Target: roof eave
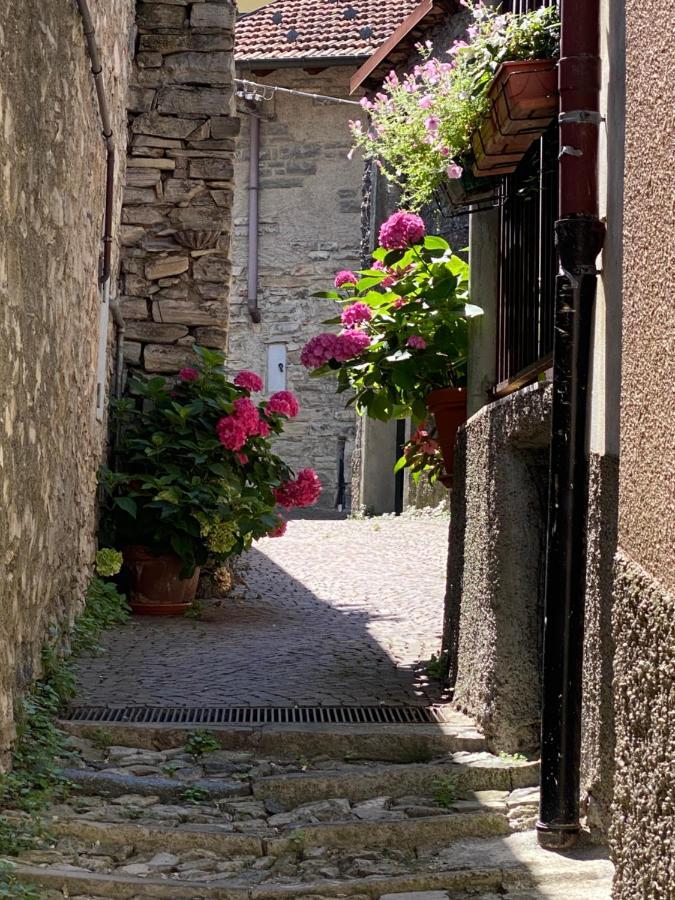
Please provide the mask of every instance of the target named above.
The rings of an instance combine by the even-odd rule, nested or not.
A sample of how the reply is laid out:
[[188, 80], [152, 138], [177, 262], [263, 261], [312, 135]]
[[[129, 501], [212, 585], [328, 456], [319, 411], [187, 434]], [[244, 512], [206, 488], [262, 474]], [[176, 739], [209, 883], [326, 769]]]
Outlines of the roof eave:
[[258, 69], [301, 68], [322, 68], [342, 66], [360, 66], [370, 57], [364, 54], [357, 56], [340, 56], [322, 57], [318, 56], [270, 58], [266, 59], [235, 57], [236, 65], [241, 68]]

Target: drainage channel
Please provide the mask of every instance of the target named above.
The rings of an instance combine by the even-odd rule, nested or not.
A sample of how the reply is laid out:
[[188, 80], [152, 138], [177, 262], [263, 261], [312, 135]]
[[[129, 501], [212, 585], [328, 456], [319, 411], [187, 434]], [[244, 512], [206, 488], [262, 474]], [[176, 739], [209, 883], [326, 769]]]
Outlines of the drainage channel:
[[444, 724], [446, 720], [444, 708], [439, 706], [310, 706], [288, 707], [159, 707], [143, 706], [109, 707], [85, 705], [72, 705], [62, 717], [66, 720], [75, 722], [119, 724], [213, 725], [323, 724], [340, 725], [364, 724], [368, 725], [415, 724]]

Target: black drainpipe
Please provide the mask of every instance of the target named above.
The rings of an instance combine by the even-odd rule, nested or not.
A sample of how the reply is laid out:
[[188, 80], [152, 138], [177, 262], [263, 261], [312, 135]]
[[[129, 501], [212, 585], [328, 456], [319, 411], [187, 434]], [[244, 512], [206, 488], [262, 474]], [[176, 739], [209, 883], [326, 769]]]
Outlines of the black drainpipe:
[[545, 606], [540, 819], [537, 828], [540, 846], [561, 851], [575, 846], [579, 832], [580, 759], [585, 593], [587, 490], [588, 468], [586, 445], [588, 379], [591, 348], [591, 328], [597, 281], [596, 259], [604, 243], [605, 227], [598, 217], [597, 159], [600, 76], [599, 41], [599, 0], [562, 0], [562, 38], [559, 74], [560, 100], [560, 212], [555, 231], [561, 270], [557, 280], [554, 349], [554, 369]]

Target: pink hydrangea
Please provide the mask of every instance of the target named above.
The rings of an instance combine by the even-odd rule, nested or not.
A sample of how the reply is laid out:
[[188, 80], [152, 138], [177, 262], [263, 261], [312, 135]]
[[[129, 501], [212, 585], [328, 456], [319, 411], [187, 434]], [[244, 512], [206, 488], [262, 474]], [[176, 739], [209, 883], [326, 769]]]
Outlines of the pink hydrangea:
[[179, 375], [179, 379], [184, 382], [196, 382], [200, 377], [199, 371], [191, 367], [187, 367], [180, 370]]
[[374, 263], [373, 268], [377, 270], [389, 272], [389, 275], [380, 281], [380, 286], [387, 289], [393, 286], [396, 282], [396, 277], [392, 274], [393, 270], [387, 268], [382, 261], [379, 260]]
[[256, 373], [248, 371], [240, 371], [234, 379], [234, 384], [239, 387], [253, 393], [262, 391], [263, 387], [263, 381]]
[[383, 224], [380, 230], [379, 239], [381, 246], [387, 249], [404, 249], [413, 244], [421, 242], [425, 235], [426, 231], [425, 225], [421, 217], [413, 213], [402, 211], [397, 211]]
[[275, 499], [278, 504], [286, 509], [303, 508], [313, 505], [318, 499], [322, 490], [322, 485], [317, 473], [312, 469], [308, 468], [300, 471], [294, 481], [286, 482], [274, 490]]
[[234, 416], [240, 424], [247, 435], [255, 435], [259, 433], [260, 415], [258, 409], [248, 397], [240, 397], [234, 401]]
[[406, 343], [409, 348], [415, 349], [422, 350], [426, 349], [427, 345], [426, 341], [421, 336], [417, 335], [413, 335], [408, 338]]
[[356, 285], [358, 282], [358, 277], [351, 271], [347, 270], [343, 270], [338, 272], [335, 278], [334, 284], [337, 289], [341, 288], [344, 284], [351, 284]]
[[372, 314], [370, 307], [363, 303], [358, 302], [348, 306], [343, 310], [341, 318], [342, 324], [349, 328], [355, 327], [364, 322], [371, 320]]
[[299, 404], [294, 394], [289, 391], [279, 391], [271, 396], [265, 408], [265, 412], [269, 415], [275, 414], [283, 416], [287, 418], [293, 418], [297, 416], [299, 412]]
[[236, 454], [236, 456], [241, 465], [246, 465], [249, 461], [249, 457], [245, 454], [240, 452]]
[[280, 515], [277, 520], [277, 524], [267, 533], [270, 538], [278, 538], [284, 536], [287, 530], [288, 523]]
[[220, 419], [216, 427], [216, 431], [218, 438], [223, 446], [227, 449], [235, 452], [241, 450], [245, 444], [247, 439], [247, 434], [241, 422], [233, 416], [227, 416]]
[[338, 344], [335, 359], [341, 362], [360, 356], [371, 344], [371, 339], [369, 335], [357, 329], [349, 329], [341, 333], [338, 337]]
[[262, 418], [260, 418], [256, 434], [261, 437], [265, 438], [269, 437], [271, 433], [271, 429], [269, 423]]
[[304, 367], [310, 369], [315, 369], [321, 367], [336, 356], [338, 344], [338, 336], [333, 333], [324, 333], [311, 338], [305, 346], [301, 354], [301, 362]]

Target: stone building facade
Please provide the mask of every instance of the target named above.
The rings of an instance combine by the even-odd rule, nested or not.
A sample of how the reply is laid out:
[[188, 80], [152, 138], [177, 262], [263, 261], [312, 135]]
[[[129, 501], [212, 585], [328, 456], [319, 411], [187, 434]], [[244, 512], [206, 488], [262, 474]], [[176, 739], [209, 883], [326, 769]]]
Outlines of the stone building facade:
[[234, 109], [234, 69], [233, 54], [235, 7], [231, 0], [214, 0], [202, 3], [138, 3], [137, 44], [129, 102], [129, 142], [123, 212], [122, 310], [126, 320], [125, 359], [128, 367], [151, 373], [172, 373], [195, 362], [193, 344], [225, 350], [230, 276], [230, 246], [235, 140], [240, 125]]
[[[339, 459], [344, 459], [346, 477], [349, 471], [356, 421], [354, 410], [345, 408], [345, 395], [337, 395], [332, 379], [311, 379], [300, 363], [301, 350], [309, 338], [328, 328], [321, 323], [337, 314], [335, 302], [312, 297], [314, 293], [331, 289], [336, 271], [359, 267], [360, 215], [362, 164], [359, 158], [347, 159], [351, 144], [348, 120], [361, 111], [356, 107], [317, 101], [307, 97], [278, 93], [270, 100], [257, 103], [255, 109], [242, 107], [242, 129], [235, 169], [233, 276], [228, 363], [233, 372], [245, 367], [261, 374], [269, 392], [287, 387], [299, 397], [301, 414], [288, 425], [276, 447], [292, 468], [315, 467], [325, 487], [319, 506], [333, 509], [338, 495]], [[252, 322], [247, 303], [249, 223], [248, 218], [249, 161], [251, 115], [260, 115], [260, 189], [258, 306], [261, 323]], [[302, 68], [280, 68], [261, 78], [245, 69], [239, 71], [242, 77], [303, 92], [347, 98], [353, 67], [332, 65], [311, 76]]]
[[[105, 424], [96, 418], [97, 357], [100, 296], [98, 279], [105, 194], [106, 152], [81, 21], [74, 3], [6, 1], [0, 26], [0, 765], [6, 764], [14, 729], [13, 708], [17, 695], [38, 672], [41, 646], [56, 623], [67, 623], [80, 608], [95, 550], [96, 512], [96, 475], [105, 441]], [[90, 4], [100, 49], [118, 159], [115, 219], [118, 223], [126, 139], [124, 127], [133, 11], [132, 0], [99, 0]]]

